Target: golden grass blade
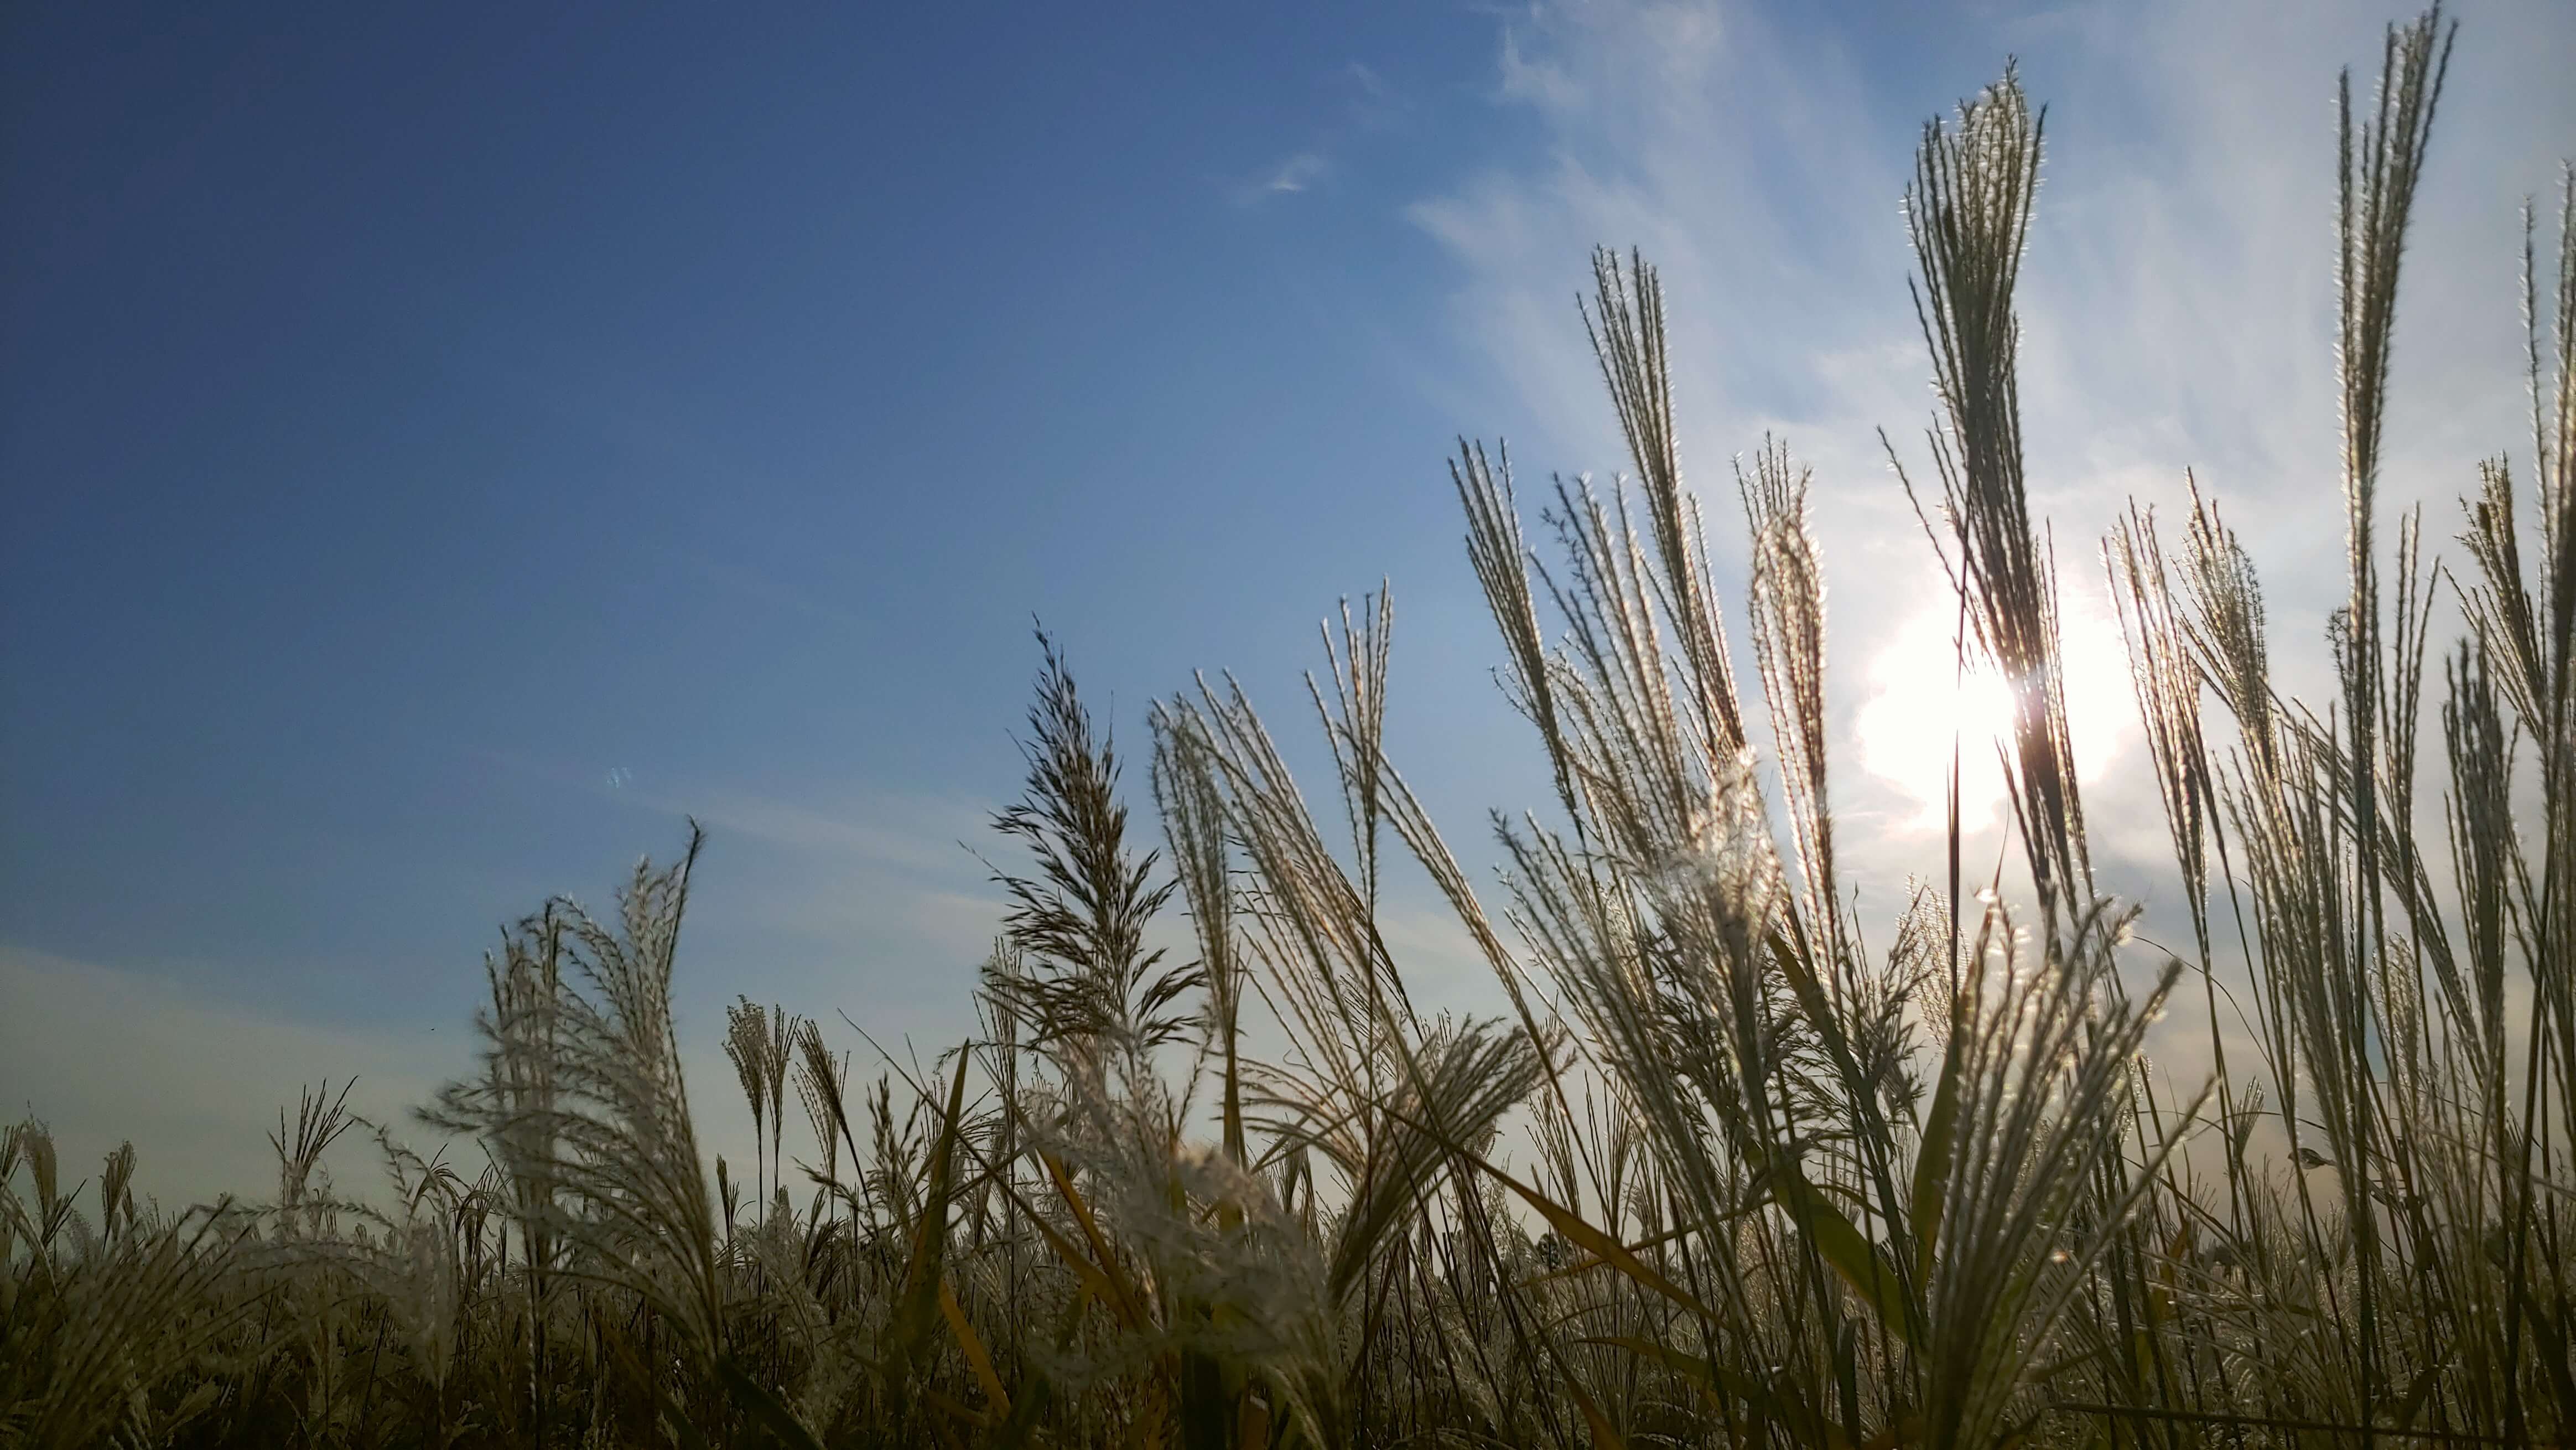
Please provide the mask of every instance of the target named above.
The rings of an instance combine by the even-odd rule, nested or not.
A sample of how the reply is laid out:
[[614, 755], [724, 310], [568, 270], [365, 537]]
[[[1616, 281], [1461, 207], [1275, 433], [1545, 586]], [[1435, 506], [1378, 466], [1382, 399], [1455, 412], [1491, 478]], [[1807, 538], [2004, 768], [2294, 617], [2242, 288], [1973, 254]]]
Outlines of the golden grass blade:
[[1717, 1317], [1697, 1298], [1645, 1262], [1616, 1239], [1482, 1157], [1462, 1150], [1460, 1154], [1514, 1193], [1546, 1219], [1556, 1232], [1642, 1287], [1660, 1295], [1702, 1319], [1713, 1322]]
[[939, 1286], [939, 1305], [979, 1384], [984, 1390], [989, 1403], [988, 1414], [997, 1420], [1010, 1414], [1011, 1401], [994, 1368], [991, 1358], [966, 1316], [955, 1294], [951, 1277], [942, 1276]]
[[[1100, 1289], [1115, 1310], [1132, 1326], [1141, 1327], [1148, 1319], [1144, 1306], [1145, 1295], [1122, 1270], [1108, 1240], [1061, 1160], [1052, 1154], [1040, 1154], [1041, 1161], [1059, 1195], [1083, 1233], [1091, 1249]], [[1068, 1243], [1059, 1252], [1072, 1247]]]
[[1580, 1382], [1567, 1367], [1560, 1363], [1559, 1368], [1561, 1379], [1575, 1399], [1588, 1428], [1594, 1450], [1625, 1450], [1626, 1442], [1609, 1420], [1596, 1399]]
[[1916, 1166], [1911, 1190], [1909, 1214], [1916, 1245], [1916, 1282], [1930, 1278], [1942, 1220], [1955, 1145], [1961, 1087], [1962, 1060], [1967, 1047], [1968, 1030], [1957, 999], [1953, 999], [1951, 1028], [1944, 1046], [1942, 1068], [1918, 1144]]
[[1923, 1337], [1919, 1314], [1895, 1265], [1791, 1161], [1776, 1164], [1769, 1178], [1775, 1194], [1817, 1252], [1874, 1312], [1883, 1327], [1911, 1346], [1922, 1348]]

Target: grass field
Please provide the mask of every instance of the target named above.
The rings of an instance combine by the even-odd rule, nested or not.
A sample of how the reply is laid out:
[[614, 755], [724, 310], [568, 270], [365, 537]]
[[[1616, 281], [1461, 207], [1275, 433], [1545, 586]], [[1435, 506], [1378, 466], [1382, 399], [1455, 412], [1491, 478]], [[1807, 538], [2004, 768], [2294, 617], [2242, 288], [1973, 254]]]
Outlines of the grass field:
[[[670, 1001], [693, 860], [640, 868], [604, 912], [549, 902], [491, 955], [480, 1068], [405, 1123], [363, 1123], [325, 1090], [279, 1117], [274, 1199], [138, 1212], [130, 1146], [92, 1172], [29, 1121], [0, 1151], [0, 1446], [1345, 1446], [2542, 1444], [2576, 1431], [2576, 802], [2576, 181], [2537, 220], [2529, 276], [2532, 432], [2466, 477], [2457, 562], [2437, 567], [2414, 514], [2383, 518], [2376, 497], [2402, 246], [2450, 50], [2439, 15], [2393, 30], [2376, 95], [2346, 96], [2337, 277], [2349, 600], [2328, 623], [2337, 698], [2300, 702], [2274, 692], [2263, 597], [2246, 549], [2199, 490], [2098, 526], [2181, 890], [2152, 950], [2133, 907], [2098, 891], [2065, 721], [2057, 556], [2025, 501], [2013, 294], [2041, 168], [2041, 123], [2012, 73], [1924, 133], [1905, 209], [1939, 417], [1925, 444], [1887, 449], [1956, 588], [1960, 659], [2012, 682], [2010, 870], [1986, 877], [1951, 842], [1898, 920], [1860, 921], [1837, 862], [1824, 683], [1824, 582], [1801, 464], [1767, 440], [1735, 474], [1752, 558], [1743, 634], [1731, 634], [1676, 445], [1660, 286], [1643, 259], [1600, 253], [1585, 319], [1631, 460], [1617, 487], [1557, 486], [1532, 549], [1506, 457], [1465, 443], [1449, 468], [1499, 636], [1503, 691], [1543, 748], [1555, 795], [1500, 824], [1506, 880], [1480, 892], [1381, 748], [1392, 611], [1383, 595], [1335, 619], [1312, 701], [1335, 769], [1319, 816], [1245, 696], [1220, 679], [1158, 702], [1138, 793], [1051, 645], [1028, 722], [1025, 793], [996, 823], [1007, 909], [976, 995], [979, 1032], [915, 1078], [836, 1051], [817, 1021], [742, 1002], [724, 1038], [738, 1081], [684, 1083]], [[1509, 1012], [1486, 1020], [1418, 1012], [1376, 922], [1389, 852], [1420, 863], [1491, 966]], [[2205, 1028], [2214, 1074], [2178, 1093], [2139, 1053], [2157, 1020]], [[752, 1165], [705, 1162], [699, 1115], [738, 1090], [762, 1144]], [[372, 1140], [391, 1188], [344, 1198], [317, 1167]], [[443, 1133], [486, 1150], [480, 1171], [402, 1146]], [[1194, 951], [1153, 951], [1156, 921], [1187, 928]]]

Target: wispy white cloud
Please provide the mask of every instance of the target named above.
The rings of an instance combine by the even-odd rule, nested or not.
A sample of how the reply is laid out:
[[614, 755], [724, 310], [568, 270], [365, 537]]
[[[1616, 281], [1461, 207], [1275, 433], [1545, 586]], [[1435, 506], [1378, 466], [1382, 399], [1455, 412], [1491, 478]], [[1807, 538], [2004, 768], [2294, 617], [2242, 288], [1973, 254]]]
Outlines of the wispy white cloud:
[[[711, 855], [691, 897], [692, 940], [683, 971], [683, 999], [728, 998], [738, 992], [815, 1011], [865, 1007], [904, 1030], [962, 1031], [972, 1015], [967, 989], [998, 928], [1002, 905], [984, 857], [995, 801], [898, 790], [854, 781], [831, 781], [795, 798], [717, 778], [678, 778], [637, 770], [618, 780], [587, 765], [486, 753], [487, 760], [570, 795], [646, 811], [674, 822], [691, 817], [708, 829]], [[570, 894], [590, 902], [614, 883], [602, 882]], [[721, 977], [702, 976], [700, 962], [721, 963]]]
[[1283, 159], [1265, 173], [1236, 189], [1237, 205], [1252, 205], [1273, 196], [1303, 192], [1330, 174], [1331, 163], [1323, 154], [1313, 151], [1300, 151]]
[[1383, 105], [1395, 103], [1397, 98], [1394, 90], [1376, 69], [1355, 58], [1344, 65], [1340, 74], [1354, 92], [1353, 106], [1357, 107], [1372, 103]]
[[1525, 55], [1519, 32], [1507, 29], [1503, 35], [1497, 95], [1502, 99], [1530, 104], [1563, 118], [1580, 109], [1586, 96], [1583, 88], [1564, 68], [1545, 59], [1534, 60]]
[[1333, 178], [1342, 167], [1341, 157], [1366, 137], [1400, 127], [1412, 103], [1379, 69], [1353, 58], [1322, 80], [1329, 97], [1323, 117], [1311, 127], [1303, 144], [1273, 163], [1234, 182], [1227, 190], [1237, 207], [1251, 207], [1277, 198], [1309, 192]]
[[981, 799], [943, 797], [836, 782], [794, 799], [711, 779], [672, 777], [627, 766], [602, 766], [493, 750], [476, 750], [474, 758], [561, 791], [633, 807], [677, 820], [694, 818], [713, 833], [850, 864], [903, 869], [944, 877], [982, 874], [961, 842], [976, 840], [987, 832], [994, 805]]

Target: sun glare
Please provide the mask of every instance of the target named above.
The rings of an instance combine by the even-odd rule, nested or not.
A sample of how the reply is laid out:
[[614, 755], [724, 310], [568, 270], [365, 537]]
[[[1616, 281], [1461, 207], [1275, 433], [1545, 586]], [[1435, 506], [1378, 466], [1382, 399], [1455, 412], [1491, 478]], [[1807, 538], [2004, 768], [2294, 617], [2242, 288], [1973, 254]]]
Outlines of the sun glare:
[[[2009, 743], [2014, 713], [2013, 693], [1991, 668], [1975, 664], [1962, 677], [1955, 668], [1955, 614], [1941, 609], [1911, 618], [1873, 660], [1870, 691], [1855, 724], [1862, 764], [1870, 773], [1906, 794], [1920, 809], [1912, 823], [1919, 828], [1941, 828], [1946, 820], [1948, 783], [1956, 737], [1962, 828], [1973, 830], [1995, 823], [2007, 796], [1997, 745]], [[2070, 610], [2063, 623], [2065, 685], [2079, 781], [2098, 779], [2126, 727], [2129, 702], [2124, 650], [2115, 627], [2096, 615]]]

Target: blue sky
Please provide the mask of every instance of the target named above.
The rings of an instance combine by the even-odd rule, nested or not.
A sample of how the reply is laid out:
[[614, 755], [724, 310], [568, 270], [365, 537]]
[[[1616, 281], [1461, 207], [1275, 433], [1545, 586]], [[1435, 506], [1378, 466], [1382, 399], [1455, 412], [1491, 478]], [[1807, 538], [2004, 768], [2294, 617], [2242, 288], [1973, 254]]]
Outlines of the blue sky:
[[[1875, 427], [1911, 437], [1927, 404], [1896, 204], [1917, 126], [2019, 55], [2054, 145], [2026, 297], [2034, 473], [2079, 565], [2127, 491], [2168, 498], [2191, 465], [2250, 523], [2295, 636], [2332, 569], [2329, 218], [2333, 70], [2375, 65], [2380, 8], [2339, 5], [1788, 7], [1584, 2], [1544, 5], [609, 7], [15, 7], [0, 24], [0, 480], [0, 995], [0, 1105], [203, 1176], [237, 1176], [276, 1098], [326, 1074], [366, 1073], [381, 1110], [465, 1065], [482, 946], [551, 891], [600, 900], [639, 852], [668, 853], [694, 811], [712, 828], [682, 995], [705, 1052], [735, 991], [930, 1041], [963, 1029], [972, 966], [993, 926], [980, 820], [1015, 789], [1017, 724], [1043, 618], [1138, 760], [1148, 700], [1230, 667], [1295, 737], [1318, 617], [1391, 577], [1399, 612], [1392, 749], [1473, 860], [1485, 811], [1541, 799], [1531, 748], [1484, 678], [1495, 652], [1460, 554], [1442, 458], [1455, 434], [1510, 438], [1526, 479], [1619, 463], [1571, 304], [1592, 242], [1644, 245], [1673, 289], [1689, 455], [1725, 523], [1724, 459], [1776, 426], [1817, 466], [1845, 714], [1857, 732], [1921, 601], [1929, 560], [1876, 451]], [[2504, 0], [2467, 5], [2400, 333], [2399, 488], [2447, 505], [2477, 456], [2514, 445], [2514, 207], [2576, 149], [2576, 109], [2550, 67], [2576, 53], [2576, 11]], [[1866, 768], [1843, 776], [1901, 882], [1918, 801]], [[1476, 985], [1427, 911], [1415, 933], [1426, 973], [1477, 1006]]]

